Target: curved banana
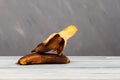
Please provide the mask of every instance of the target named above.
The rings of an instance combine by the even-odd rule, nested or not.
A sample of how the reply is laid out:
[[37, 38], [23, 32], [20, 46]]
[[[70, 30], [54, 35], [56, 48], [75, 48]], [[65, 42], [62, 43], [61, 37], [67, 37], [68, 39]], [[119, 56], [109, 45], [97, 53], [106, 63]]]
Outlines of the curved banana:
[[60, 56], [64, 54], [62, 52], [66, 45], [68, 39], [72, 37], [77, 31], [78, 29], [73, 25], [71, 25], [67, 27], [61, 31], [60, 32], [51, 34], [48, 38], [41, 43], [35, 47], [35, 49], [30, 52], [32, 52], [41, 53], [51, 51], [57, 51], [57, 54]]

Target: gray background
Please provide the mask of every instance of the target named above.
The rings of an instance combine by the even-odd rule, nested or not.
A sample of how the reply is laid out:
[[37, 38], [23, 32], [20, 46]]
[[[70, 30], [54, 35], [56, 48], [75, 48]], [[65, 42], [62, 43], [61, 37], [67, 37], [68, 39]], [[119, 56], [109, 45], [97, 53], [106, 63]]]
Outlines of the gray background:
[[48, 37], [51, 33], [60, 31], [61, 30], [65, 27], [72, 24], [76, 25], [79, 30], [76, 35], [69, 40], [66, 49], [64, 50], [64, 54], [67, 55], [87, 55], [87, 56], [91, 55], [95, 56], [97, 55], [101, 56], [105, 55], [107, 56], [111, 55], [116, 56], [120, 55], [120, 0], [0, 0], [0, 55], [11, 55], [9, 56], [16, 55], [24, 55], [30, 53], [31, 50], [38, 44]]

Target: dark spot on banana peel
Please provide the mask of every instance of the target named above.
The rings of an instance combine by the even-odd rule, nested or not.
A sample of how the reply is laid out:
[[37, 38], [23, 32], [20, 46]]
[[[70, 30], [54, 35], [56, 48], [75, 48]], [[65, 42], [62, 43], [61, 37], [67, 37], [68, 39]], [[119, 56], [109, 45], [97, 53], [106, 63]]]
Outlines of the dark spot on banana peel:
[[31, 52], [41, 53], [50, 51], [50, 49], [46, 47], [44, 43], [39, 43], [41, 44], [37, 45], [37, 47], [33, 50]]

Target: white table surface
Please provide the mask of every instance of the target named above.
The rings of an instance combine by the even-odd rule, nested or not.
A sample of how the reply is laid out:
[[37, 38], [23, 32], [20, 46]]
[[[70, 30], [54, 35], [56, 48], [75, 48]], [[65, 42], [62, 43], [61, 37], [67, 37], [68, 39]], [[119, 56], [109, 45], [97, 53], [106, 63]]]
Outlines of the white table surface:
[[70, 80], [120, 80], [120, 57], [110, 56], [91, 56], [69, 56], [71, 63], [67, 64], [48, 64], [30, 65], [19, 65], [15, 64], [17, 61], [21, 56], [0, 56], [0, 80], [50, 80]]

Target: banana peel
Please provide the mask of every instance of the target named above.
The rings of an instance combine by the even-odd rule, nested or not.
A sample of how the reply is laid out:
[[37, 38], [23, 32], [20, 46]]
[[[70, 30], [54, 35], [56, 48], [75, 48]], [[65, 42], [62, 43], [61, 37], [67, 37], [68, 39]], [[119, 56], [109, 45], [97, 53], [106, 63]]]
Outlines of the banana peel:
[[31, 53], [33, 54], [29, 54], [23, 57], [18, 60], [17, 64], [24, 65], [38, 64], [66, 64], [70, 62], [70, 59], [67, 57], [63, 55], [61, 56], [57, 56], [56, 54], [50, 53], [52, 54], [48, 53], [40, 53], [42, 54], [36, 53]]
[[76, 26], [72, 25], [69, 26], [57, 33], [54, 33], [52, 34], [45, 40], [34, 48], [31, 52], [41, 53], [50, 51], [54, 51], [52, 52], [56, 51], [58, 56], [59, 56], [63, 55], [63, 51], [66, 45], [68, 39], [72, 37], [74, 35], [76, 35], [74, 34], [78, 31], [77, 30]]
[[[26, 55], [19, 59], [17, 63], [21, 65], [36, 64], [43, 64], [47, 63], [51, 64], [55, 63], [53, 64], [65, 64], [70, 62], [70, 59], [67, 57], [63, 55], [63, 50], [65, 47], [68, 39], [72, 37], [76, 33], [78, 29], [75, 27], [77, 26], [71, 25], [69, 26], [57, 33], [54, 33], [52, 34], [46, 39], [41, 43], [34, 48], [31, 52], [31, 54]], [[51, 51], [55, 52], [56, 50], [57, 54], [51, 53], [53, 54], [47, 53], [45, 52], [49, 52], [47, 51]]]

